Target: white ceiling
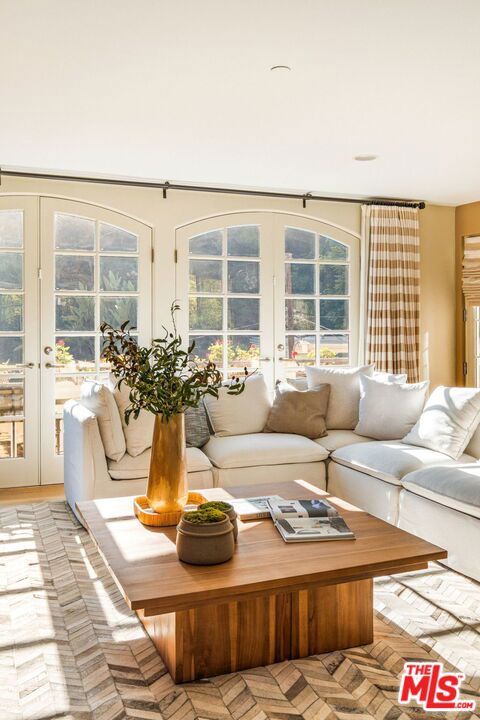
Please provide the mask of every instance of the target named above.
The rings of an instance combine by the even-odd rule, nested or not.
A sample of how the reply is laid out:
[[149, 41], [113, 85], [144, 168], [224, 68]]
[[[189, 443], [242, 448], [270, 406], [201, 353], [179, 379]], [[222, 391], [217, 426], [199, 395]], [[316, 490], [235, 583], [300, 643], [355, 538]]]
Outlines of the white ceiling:
[[[480, 1], [471, 0], [0, 0], [0, 165], [196, 182], [332, 193], [427, 199], [437, 203], [458, 204], [480, 199]], [[374, 152], [380, 159], [370, 163], [354, 162], [352, 155]], [[290, 64], [291, 73], [273, 73], [268, 70], [274, 64]]]

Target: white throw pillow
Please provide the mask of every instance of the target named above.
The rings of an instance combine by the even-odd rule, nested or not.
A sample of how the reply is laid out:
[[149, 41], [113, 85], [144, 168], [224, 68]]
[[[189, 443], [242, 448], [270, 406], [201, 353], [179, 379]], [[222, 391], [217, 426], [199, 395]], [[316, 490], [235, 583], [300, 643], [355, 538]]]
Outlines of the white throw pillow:
[[402, 384], [407, 383], [407, 374], [394, 374], [381, 371], [374, 371], [373, 375], [372, 377], [376, 380], [389, 383], [398, 383]]
[[262, 432], [266, 423], [271, 407], [271, 398], [265, 380], [261, 374], [255, 374], [247, 378], [243, 392], [237, 396], [228, 394], [228, 386], [220, 387], [218, 399], [209, 395], [205, 396], [204, 401], [208, 416], [216, 437], [222, 437]]
[[402, 384], [395, 382], [385, 382], [372, 377], [360, 376], [360, 382], [361, 394], [359, 406], [359, 421], [355, 429], [355, 433], [379, 440], [393, 440], [403, 438], [412, 428], [418, 420], [422, 412], [424, 406], [429, 383], [425, 382], [413, 384]]
[[309, 389], [325, 384], [330, 384], [330, 396], [326, 419], [327, 429], [336, 429], [353, 430], [357, 424], [360, 398], [360, 385], [359, 380], [362, 375], [372, 376], [374, 365], [367, 365], [362, 367], [352, 368], [314, 367], [306, 366], [306, 372]]
[[453, 459], [458, 459], [466, 448], [480, 421], [480, 388], [465, 388], [438, 386], [429, 398], [417, 423], [401, 442], [427, 448], [446, 454]]
[[81, 387], [81, 391], [80, 398], [81, 404], [88, 408], [92, 413], [96, 415], [100, 433], [106, 457], [117, 462], [125, 455], [126, 449], [126, 443], [119, 411], [115, 401], [112, 386], [92, 380], [85, 380]]
[[115, 387], [114, 396], [120, 415], [123, 431], [125, 437], [127, 453], [133, 457], [138, 456], [152, 445], [153, 432], [155, 419], [153, 414], [145, 410], [141, 410], [137, 419], [131, 414], [128, 425], [125, 420], [125, 411], [131, 403], [129, 398], [130, 388], [123, 382], [121, 388]]

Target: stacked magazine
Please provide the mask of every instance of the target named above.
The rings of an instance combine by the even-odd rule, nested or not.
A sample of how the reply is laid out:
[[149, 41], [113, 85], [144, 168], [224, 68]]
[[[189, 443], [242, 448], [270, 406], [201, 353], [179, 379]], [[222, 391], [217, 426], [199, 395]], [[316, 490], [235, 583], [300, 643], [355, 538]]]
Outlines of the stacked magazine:
[[272, 496], [267, 501], [271, 516], [276, 527], [285, 542], [321, 541], [334, 540], [347, 540], [355, 538], [354, 534], [332, 505], [325, 500], [320, 499], [304, 500], [282, 500]]
[[283, 497], [276, 495], [270, 496], [262, 496], [237, 499], [229, 499], [228, 501], [234, 508], [241, 521], [246, 521], [270, 518], [270, 514], [269, 501], [283, 501]]

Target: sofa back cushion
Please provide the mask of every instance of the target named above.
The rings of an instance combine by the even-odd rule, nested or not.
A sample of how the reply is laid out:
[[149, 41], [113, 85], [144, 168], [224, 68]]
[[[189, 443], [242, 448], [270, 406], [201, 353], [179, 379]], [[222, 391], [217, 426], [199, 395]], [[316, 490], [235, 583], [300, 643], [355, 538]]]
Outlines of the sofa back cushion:
[[380, 440], [401, 439], [409, 432], [418, 420], [422, 412], [424, 406], [429, 383], [425, 382], [410, 384], [383, 381], [374, 377], [360, 376], [360, 382], [361, 394], [359, 406], [359, 421], [355, 429], [356, 434]]
[[92, 380], [85, 380], [81, 387], [80, 402], [96, 416], [106, 457], [118, 463], [126, 453], [126, 443], [119, 410], [115, 401], [112, 387], [110, 383], [102, 383]]
[[326, 419], [327, 429], [340, 429], [353, 430], [358, 422], [360, 394], [360, 376], [364, 375], [371, 376], [374, 368], [373, 364], [355, 368], [306, 367], [306, 372], [309, 390], [325, 383], [330, 385], [330, 395]]
[[238, 396], [228, 395], [228, 386], [220, 387], [218, 399], [207, 395], [204, 399], [206, 410], [215, 436], [222, 437], [263, 432], [271, 406], [271, 402], [266, 382], [261, 374], [255, 374], [246, 379], [244, 391]]
[[463, 453], [479, 424], [480, 418], [480, 388], [467, 388], [438, 386], [429, 398], [417, 423], [402, 441], [405, 443], [436, 450], [445, 454], [454, 459], [458, 459]]
[[138, 418], [134, 418], [133, 413], [130, 417], [128, 426], [125, 419], [125, 410], [130, 406], [130, 388], [123, 382], [121, 387], [115, 386], [114, 397], [120, 414], [121, 422], [125, 439], [127, 453], [133, 457], [138, 456], [152, 445], [153, 432], [155, 417], [153, 414], [145, 410], [140, 411]]
[[323, 437], [327, 434], [325, 421], [330, 393], [330, 385], [321, 385], [312, 389], [298, 390], [287, 383], [277, 383], [275, 390], [275, 397], [265, 427], [265, 432], [289, 433], [301, 435], [311, 439]]

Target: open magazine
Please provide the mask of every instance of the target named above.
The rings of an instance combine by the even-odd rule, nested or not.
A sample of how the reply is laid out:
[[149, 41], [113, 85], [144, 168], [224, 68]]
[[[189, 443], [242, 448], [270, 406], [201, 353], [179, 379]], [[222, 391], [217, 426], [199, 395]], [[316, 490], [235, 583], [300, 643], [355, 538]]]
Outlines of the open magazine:
[[271, 516], [277, 529], [285, 542], [319, 541], [347, 539], [355, 539], [354, 534], [332, 505], [325, 500], [318, 499], [308, 500], [279, 500], [271, 498], [268, 501]]

